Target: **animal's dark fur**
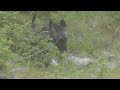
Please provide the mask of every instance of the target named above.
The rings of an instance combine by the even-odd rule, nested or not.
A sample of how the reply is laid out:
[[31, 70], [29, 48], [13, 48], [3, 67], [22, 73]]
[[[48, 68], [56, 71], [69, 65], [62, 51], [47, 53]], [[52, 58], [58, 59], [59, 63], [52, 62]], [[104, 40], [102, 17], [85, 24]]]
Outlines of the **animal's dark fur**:
[[50, 21], [49, 24], [49, 30], [48, 28], [50, 35], [50, 36], [53, 40], [54, 44], [55, 43], [59, 50], [60, 51], [62, 52], [67, 50], [67, 36], [66, 23], [64, 20], [61, 20], [59, 23], [59, 25], [54, 23], [55, 22]]

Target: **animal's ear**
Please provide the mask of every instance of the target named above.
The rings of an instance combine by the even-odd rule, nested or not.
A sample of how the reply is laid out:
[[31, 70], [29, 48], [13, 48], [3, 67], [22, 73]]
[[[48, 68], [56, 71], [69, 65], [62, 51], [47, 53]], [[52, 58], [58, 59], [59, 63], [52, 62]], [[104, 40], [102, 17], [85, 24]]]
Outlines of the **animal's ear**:
[[66, 27], [66, 22], [62, 19], [60, 22], [60, 24], [62, 27]]
[[51, 20], [49, 23], [49, 27], [52, 29], [54, 26], [54, 24]]

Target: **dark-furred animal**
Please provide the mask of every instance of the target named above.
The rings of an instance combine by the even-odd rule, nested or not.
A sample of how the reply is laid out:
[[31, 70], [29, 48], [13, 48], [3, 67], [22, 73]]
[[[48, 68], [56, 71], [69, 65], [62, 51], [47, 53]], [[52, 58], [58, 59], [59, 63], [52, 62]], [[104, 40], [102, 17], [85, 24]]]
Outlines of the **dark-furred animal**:
[[61, 20], [60, 20], [59, 24], [57, 24], [52, 21], [49, 22], [49, 30], [48, 28], [50, 35], [50, 36], [53, 40], [53, 44], [54, 42], [55, 44], [58, 48], [60, 52], [68, 51], [67, 50], [67, 32], [66, 27], [66, 23], [63, 19]]

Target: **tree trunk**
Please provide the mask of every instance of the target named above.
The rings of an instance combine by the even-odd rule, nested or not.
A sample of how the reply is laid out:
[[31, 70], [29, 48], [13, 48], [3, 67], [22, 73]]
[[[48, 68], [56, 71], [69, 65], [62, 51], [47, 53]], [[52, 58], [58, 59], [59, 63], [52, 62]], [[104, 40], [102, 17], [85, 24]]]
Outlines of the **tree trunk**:
[[35, 22], [37, 15], [37, 11], [35, 11], [33, 12], [32, 23], [32, 28], [34, 32], [35, 29]]

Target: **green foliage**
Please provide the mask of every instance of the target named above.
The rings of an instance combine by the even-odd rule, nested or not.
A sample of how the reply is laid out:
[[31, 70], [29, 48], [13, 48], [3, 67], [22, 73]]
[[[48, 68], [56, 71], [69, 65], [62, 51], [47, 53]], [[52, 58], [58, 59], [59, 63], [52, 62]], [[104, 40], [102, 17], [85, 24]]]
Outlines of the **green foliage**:
[[7, 67], [6, 63], [4, 62], [6, 61], [0, 60], [0, 71], [5, 70]]
[[[20, 61], [18, 60], [24, 61], [19, 63], [15, 63], [16, 67], [22, 67], [27, 65], [30, 66], [28, 72], [19, 72], [18, 75], [22, 76], [23, 74], [26, 79], [29, 73], [29, 78], [60, 78], [64, 77], [75, 78], [103, 78], [108, 77], [110, 76], [112, 72], [117, 72], [118, 75], [119, 68], [119, 64], [116, 70], [111, 71], [108, 67], [109, 64], [108, 57], [110, 57], [111, 53], [116, 55], [114, 56], [117, 57], [112, 59], [113, 60], [117, 60], [116, 58], [118, 57], [120, 53], [120, 47], [119, 38], [120, 40], [119, 32], [116, 35], [116, 37], [113, 44], [112, 39], [112, 35], [113, 33], [119, 25], [120, 23], [120, 12], [111, 11], [109, 12], [104, 12], [82, 11], [54, 11], [56, 12], [50, 11], [38, 11], [37, 16], [36, 23], [39, 26], [36, 31], [32, 31], [31, 25], [32, 15], [33, 11], [27, 11], [23, 12], [19, 11], [2, 11], [4, 12], [0, 12], [0, 70], [2, 70], [7, 67], [6, 66], [6, 62], [17, 60]], [[61, 19], [64, 18], [67, 23], [68, 39], [68, 49], [67, 53], [65, 53], [61, 54], [58, 50], [56, 46], [52, 43], [52, 39], [45, 38], [40, 34], [42, 29], [43, 28], [39, 28], [50, 21], [51, 20], [56, 21]], [[92, 57], [94, 61], [90, 65], [86, 66], [77, 66], [70, 62], [69, 62], [67, 58], [69, 54], [81, 55], [81, 54]], [[54, 67], [50, 66], [52, 59], [55, 59], [59, 64], [58, 66]], [[109, 53], [106, 56], [105, 52]], [[46, 68], [44, 67], [49, 67], [50, 68]], [[118, 63], [120, 62], [115, 61]], [[19, 65], [22, 64], [23, 66]], [[119, 31], [119, 27], [118, 30]]]
[[113, 11], [109, 12], [111, 11], [105, 13], [110, 16], [113, 20], [115, 24], [119, 23], [120, 19], [119, 15], [120, 17], [120, 12]]
[[[40, 35], [40, 28], [39, 30], [35, 32], [31, 30], [31, 26], [29, 22], [20, 23], [16, 23], [17, 21], [17, 15], [19, 15], [19, 13], [17, 12], [9, 12], [7, 13], [6, 11], [6, 14], [3, 20], [5, 21], [1, 24], [5, 25], [0, 28], [4, 31], [4, 35], [3, 36], [8, 40], [6, 41], [10, 41], [12, 42], [9, 46], [10, 49], [9, 50], [11, 49], [11, 51], [19, 56], [21, 56], [21, 58], [28, 57], [31, 55], [33, 55], [30, 58], [26, 58], [22, 60], [29, 60], [38, 61], [43, 64], [43, 67], [45, 62], [45, 66], [46, 65], [50, 63], [52, 58], [56, 58], [57, 54], [59, 54], [59, 52], [56, 46], [52, 43], [51, 44], [51, 40], [47, 39], [44, 39], [43, 36]], [[6, 53], [5, 55], [7, 55], [7, 51]], [[3, 53], [2, 51], [1, 53]], [[38, 53], [36, 54], [34, 53]], [[2, 56], [4, 57], [6, 56]], [[36, 55], [34, 55], [33, 54], [34, 54]]]

